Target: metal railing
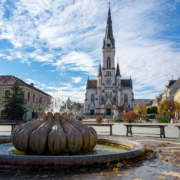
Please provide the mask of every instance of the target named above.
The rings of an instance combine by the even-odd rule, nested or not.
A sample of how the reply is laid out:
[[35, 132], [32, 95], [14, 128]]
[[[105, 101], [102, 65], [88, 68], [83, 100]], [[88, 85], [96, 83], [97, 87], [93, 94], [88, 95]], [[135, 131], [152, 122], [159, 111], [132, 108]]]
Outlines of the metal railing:
[[0, 124], [6, 123], [9, 124], [13, 123], [14, 124], [18, 124], [25, 123], [28, 121], [26, 119], [18, 118], [4, 118], [0, 119]]

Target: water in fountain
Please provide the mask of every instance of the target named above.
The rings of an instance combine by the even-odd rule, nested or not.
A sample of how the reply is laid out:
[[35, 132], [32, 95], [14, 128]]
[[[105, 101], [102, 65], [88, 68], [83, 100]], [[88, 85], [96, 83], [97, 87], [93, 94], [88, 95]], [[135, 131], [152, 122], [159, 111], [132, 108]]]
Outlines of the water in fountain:
[[[75, 113], [72, 109], [73, 104], [74, 103], [70, 102], [65, 103], [71, 94], [71, 88], [72, 90], [71, 82], [71, 78], [67, 76], [66, 69], [67, 68], [63, 65], [60, 69], [59, 77], [58, 82], [59, 83], [52, 82], [54, 83], [50, 83], [53, 85], [53, 89], [52, 94], [51, 101], [48, 107], [45, 108], [45, 112], [47, 113], [48, 112], [56, 113], [54, 112], [69, 113]], [[66, 85], [66, 87], [67, 91], [63, 91], [63, 90]]]

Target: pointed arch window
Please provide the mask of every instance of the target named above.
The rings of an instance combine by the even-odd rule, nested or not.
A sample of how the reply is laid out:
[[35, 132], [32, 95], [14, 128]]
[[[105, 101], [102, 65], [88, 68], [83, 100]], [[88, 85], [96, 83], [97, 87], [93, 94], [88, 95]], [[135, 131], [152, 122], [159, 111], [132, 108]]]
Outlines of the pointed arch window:
[[124, 102], [128, 102], [128, 97], [126, 93], [124, 96]]
[[107, 59], [107, 68], [111, 68], [111, 60], [109, 56]]
[[92, 94], [91, 97], [91, 102], [94, 102], [94, 94]]

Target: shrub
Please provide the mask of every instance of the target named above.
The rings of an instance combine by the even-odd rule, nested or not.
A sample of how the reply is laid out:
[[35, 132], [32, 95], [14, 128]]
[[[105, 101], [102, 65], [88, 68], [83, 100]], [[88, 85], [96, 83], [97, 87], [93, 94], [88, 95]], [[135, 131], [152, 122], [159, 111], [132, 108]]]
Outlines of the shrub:
[[137, 119], [139, 116], [138, 114], [133, 111], [129, 111], [129, 112], [123, 114], [122, 117], [123, 122], [129, 122], [130, 123]]
[[169, 123], [170, 119], [170, 117], [165, 115], [163, 116], [156, 117], [158, 118], [156, 119], [158, 123]]
[[26, 120], [29, 121], [33, 121], [37, 119], [33, 118], [27, 117]]
[[38, 106], [40, 107], [36, 107], [36, 109], [37, 111], [41, 111], [42, 109], [42, 107]]
[[98, 117], [95, 118], [97, 124], [98, 123], [102, 123], [102, 118], [98, 116]]
[[85, 114], [81, 114], [82, 119], [89, 119], [89, 117], [84, 115]]
[[146, 118], [146, 122], [150, 122], [149, 118]]

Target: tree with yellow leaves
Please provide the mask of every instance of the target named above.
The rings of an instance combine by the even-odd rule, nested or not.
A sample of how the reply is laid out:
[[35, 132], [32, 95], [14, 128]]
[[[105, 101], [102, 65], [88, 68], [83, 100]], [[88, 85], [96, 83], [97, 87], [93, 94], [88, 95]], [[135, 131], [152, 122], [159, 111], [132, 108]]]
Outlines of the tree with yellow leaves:
[[172, 100], [174, 99], [168, 99], [163, 101], [162, 101], [158, 107], [158, 113], [160, 114], [164, 113], [165, 114], [171, 114], [176, 112], [180, 112], [180, 103], [177, 103], [179, 102]]
[[141, 102], [140, 103], [136, 103], [138, 104], [134, 107], [134, 112], [139, 114], [140, 118], [142, 115], [146, 115], [147, 113], [147, 105], [145, 103]]

